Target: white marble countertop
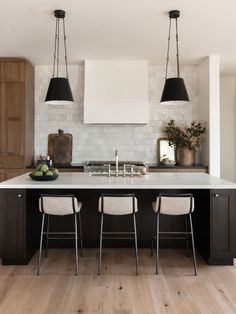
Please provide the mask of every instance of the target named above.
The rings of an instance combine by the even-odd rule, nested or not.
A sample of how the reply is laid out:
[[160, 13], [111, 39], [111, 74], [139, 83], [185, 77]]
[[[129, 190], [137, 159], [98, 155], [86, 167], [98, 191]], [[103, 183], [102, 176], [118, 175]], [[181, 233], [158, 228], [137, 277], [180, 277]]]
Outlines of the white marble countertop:
[[114, 177], [92, 176], [87, 173], [81, 173], [65, 172], [60, 174], [57, 180], [53, 181], [33, 181], [29, 176], [29, 174], [24, 174], [4, 182], [0, 183], [0, 189], [56, 189], [236, 189], [236, 184], [204, 173], [150, 173], [149, 175], [141, 177]]

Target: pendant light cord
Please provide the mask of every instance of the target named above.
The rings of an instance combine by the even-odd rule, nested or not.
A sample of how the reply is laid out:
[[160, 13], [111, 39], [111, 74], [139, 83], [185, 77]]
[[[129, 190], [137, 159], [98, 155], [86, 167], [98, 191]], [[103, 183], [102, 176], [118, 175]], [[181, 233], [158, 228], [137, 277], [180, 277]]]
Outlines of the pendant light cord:
[[[166, 72], [165, 79], [167, 79], [168, 72], [168, 68], [170, 56], [170, 46], [171, 34], [171, 30], [172, 18], [170, 18], [169, 21], [169, 25], [168, 42], [167, 52], [166, 65]], [[180, 75], [179, 55], [179, 48], [178, 44], [179, 40], [178, 31], [178, 27], [177, 18], [175, 18], [176, 32], [176, 49], [177, 67], [177, 77], [181, 76]]]
[[[55, 76], [58, 77], [59, 65], [59, 61], [60, 37], [59, 33], [60, 34], [59, 24], [60, 24], [59, 18], [56, 18], [55, 38], [54, 46], [53, 65], [53, 79]], [[66, 76], [68, 79], [68, 73], [67, 56], [66, 37], [65, 27], [65, 23], [64, 18], [62, 18], [63, 22], [63, 38], [64, 44], [65, 58]]]
[[66, 39], [65, 24], [64, 17], [63, 19], [63, 26], [64, 40], [64, 44], [65, 58], [66, 73], [66, 77], [68, 78], [68, 71], [67, 58], [67, 54]]
[[177, 66], [177, 77], [179, 77], [180, 73], [179, 58], [179, 50], [178, 43], [179, 39], [178, 32], [178, 28], [177, 17], [176, 20], [176, 50]]
[[57, 44], [58, 28], [58, 19], [56, 19], [56, 23], [55, 34], [54, 49], [53, 62], [53, 77], [55, 77], [55, 69], [56, 65], [57, 53]]
[[168, 41], [167, 51], [166, 66], [166, 72], [165, 79], [167, 79], [168, 69], [169, 60], [170, 48], [170, 41], [171, 35], [170, 37], [171, 33], [171, 17], [169, 20], [169, 26]]
[[58, 29], [57, 44], [57, 76], [58, 78], [59, 64], [59, 50], [60, 44], [59, 46], [60, 38], [60, 32], [59, 25], [60, 27], [59, 18], [57, 18], [58, 22]]

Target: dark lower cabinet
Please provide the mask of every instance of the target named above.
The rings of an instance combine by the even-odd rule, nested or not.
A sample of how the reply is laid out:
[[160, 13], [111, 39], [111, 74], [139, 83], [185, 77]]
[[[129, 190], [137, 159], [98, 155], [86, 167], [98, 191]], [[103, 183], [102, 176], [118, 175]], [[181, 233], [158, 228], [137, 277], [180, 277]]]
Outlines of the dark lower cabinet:
[[[231, 265], [236, 254], [236, 191], [223, 189], [219, 190], [202, 189], [185, 191], [186, 192], [193, 192], [195, 199], [195, 211], [193, 215], [194, 223], [194, 230], [197, 250], [207, 263], [213, 265]], [[38, 248], [41, 222], [42, 218], [38, 208], [38, 201], [41, 193], [47, 193], [48, 191], [16, 189], [0, 189], [0, 256], [2, 259], [2, 264], [27, 264]], [[97, 200], [103, 190], [74, 190], [70, 192], [75, 194], [83, 203], [82, 214], [82, 220], [84, 240], [85, 246], [91, 246], [94, 242], [97, 247], [99, 233], [99, 216], [97, 210]], [[153, 211], [151, 205], [152, 199], [153, 201], [161, 190], [135, 190], [139, 202], [140, 210], [137, 216], [138, 230], [138, 238], [140, 247], [149, 245], [151, 239], [152, 217]], [[162, 220], [162, 228], [174, 231], [179, 225], [176, 220], [166, 218]], [[70, 228], [70, 221], [63, 217], [59, 220], [53, 220], [55, 225], [55, 231], [59, 228]], [[117, 218], [114, 223], [107, 219], [110, 228], [114, 229], [117, 227], [129, 227], [128, 222], [122, 220], [117, 222]], [[49, 191], [52, 193], [68, 193], [68, 191], [59, 190]], [[167, 247], [165, 243], [161, 246]], [[63, 245], [59, 242], [59, 246]]]
[[235, 245], [236, 229], [236, 212], [235, 203], [236, 199], [235, 194], [236, 194], [235, 190], [211, 190], [211, 202], [210, 217], [211, 225], [210, 244], [211, 250], [210, 248], [209, 264], [226, 264], [233, 263], [233, 259], [236, 255]]
[[213, 190], [200, 190], [196, 191], [195, 226], [196, 244], [198, 251], [208, 264], [213, 265], [233, 265], [233, 259], [236, 255], [235, 242], [236, 244], [236, 207], [235, 209], [236, 201], [236, 190], [220, 189], [215, 189]]
[[1, 205], [0, 210], [1, 226], [0, 243], [2, 262], [3, 265], [12, 264], [27, 264], [30, 259], [34, 253], [36, 248], [31, 241], [31, 215], [30, 210], [27, 206], [26, 191], [22, 189], [16, 189], [6, 190], [2, 189], [0, 192], [0, 203]]

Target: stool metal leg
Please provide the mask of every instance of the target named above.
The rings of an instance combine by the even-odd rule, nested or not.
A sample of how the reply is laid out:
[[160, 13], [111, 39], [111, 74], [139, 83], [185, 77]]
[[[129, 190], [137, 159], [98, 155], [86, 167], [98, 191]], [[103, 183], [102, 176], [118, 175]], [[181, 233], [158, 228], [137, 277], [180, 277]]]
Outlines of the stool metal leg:
[[187, 257], [189, 257], [189, 238], [187, 233], [188, 231], [188, 226], [187, 215], [185, 215], [185, 224], [186, 238], [186, 243], [187, 253]]
[[51, 216], [47, 215], [47, 221], [46, 225], [47, 223], [46, 227], [46, 231], [47, 229], [46, 234], [46, 238], [45, 253], [45, 257], [49, 256], [48, 255], [48, 240], [49, 226], [49, 217]]
[[42, 219], [41, 231], [40, 240], [40, 246], [39, 250], [38, 263], [37, 275], [40, 275], [40, 266], [41, 262], [42, 248], [43, 239], [44, 223], [45, 219], [45, 215], [43, 212]]
[[135, 246], [135, 250], [136, 262], [136, 274], [139, 275], [139, 269], [138, 258], [138, 254], [137, 239], [137, 233], [136, 222], [135, 213], [133, 213], [133, 216], [134, 230]]
[[76, 266], [76, 275], [78, 275], [79, 264], [78, 259], [78, 234], [77, 219], [77, 215], [75, 212], [74, 216], [75, 224], [75, 250]]
[[83, 256], [83, 246], [82, 231], [82, 227], [81, 218], [81, 214], [79, 211], [79, 226], [80, 240], [81, 255], [82, 258]]
[[159, 224], [160, 216], [159, 218], [160, 214], [158, 212], [156, 215], [156, 274], [158, 274], [159, 266]]
[[102, 250], [102, 246], [103, 230], [103, 212], [101, 215], [101, 219], [100, 234], [100, 241], [99, 252], [99, 256], [98, 271], [98, 275], [102, 274], [101, 273], [101, 264]]
[[155, 213], [153, 213], [153, 222], [152, 231], [152, 235], [151, 250], [151, 256], [153, 256], [154, 244], [154, 239], [155, 225]]
[[191, 234], [192, 243], [193, 257], [194, 271], [195, 277], [197, 274], [196, 259], [195, 247], [194, 242], [194, 236], [193, 232], [192, 219], [191, 214], [190, 212], [189, 217], [190, 224]]

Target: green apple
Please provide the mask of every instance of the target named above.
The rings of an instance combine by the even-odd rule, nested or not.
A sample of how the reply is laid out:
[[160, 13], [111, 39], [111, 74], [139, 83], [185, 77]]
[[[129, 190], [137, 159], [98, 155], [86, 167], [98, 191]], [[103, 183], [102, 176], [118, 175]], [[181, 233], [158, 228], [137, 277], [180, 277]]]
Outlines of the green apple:
[[45, 174], [45, 176], [53, 176], [54, 175], [52, 171], [47, 171]]
[[53, 172], [53, 175], [57, 175], [59, 173], [57, 168], [51, 167], [50, 166], [49, 171]]
[[43, 176], [43, 172], [41, 171], [36, 171], [38, 170], [32, 172], [33, 177], [34, 176]]
[[40, 172], [46, 173], [49, 169], [49, 167], [45, 164], [39, 164], [36, 169], [38, 171], [42, 171]]

